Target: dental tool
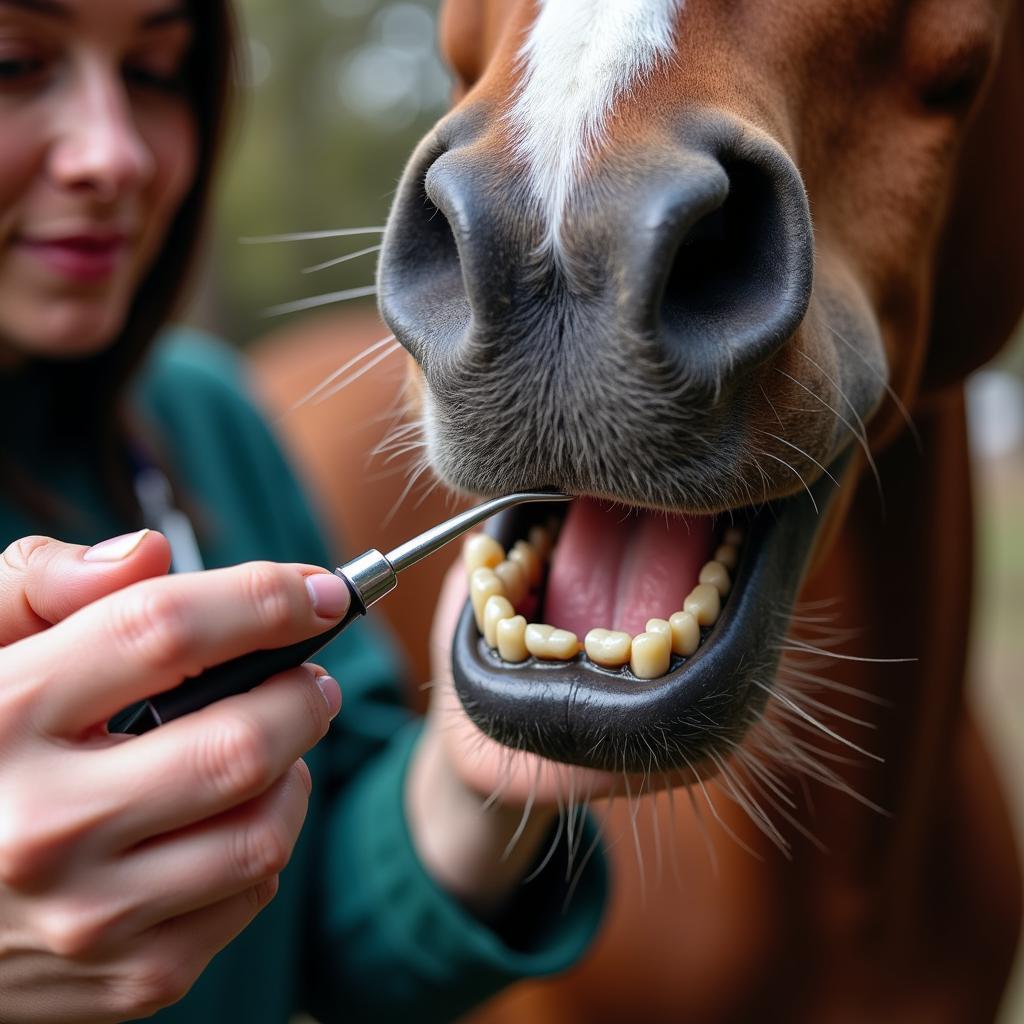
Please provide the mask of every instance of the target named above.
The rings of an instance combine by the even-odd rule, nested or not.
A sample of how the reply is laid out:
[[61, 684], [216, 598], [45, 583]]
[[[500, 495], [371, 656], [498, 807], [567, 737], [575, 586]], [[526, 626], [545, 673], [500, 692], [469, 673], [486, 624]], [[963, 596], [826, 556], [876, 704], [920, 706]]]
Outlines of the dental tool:
[[573, 500], [571, 495], [555, 492], [524, 492], [495, 498], [459, 514], [426, 531], [385, 554], [373, 548], [333, 570], [347, 585], [351, 599], [350, 608], [342, 620], [330, 629], [307, 640], [284, 647], [254, 651], [205, 670], [201, 674], [118, 715], [110, 724], [111, 731], [140, 734], [222, 698], [248, 691], [271, 676], [296, 667], [307, 660], [397, 586], [398, 574], [462, 535], [481, 522], [507, 508], [530, 502], [564, 502]]

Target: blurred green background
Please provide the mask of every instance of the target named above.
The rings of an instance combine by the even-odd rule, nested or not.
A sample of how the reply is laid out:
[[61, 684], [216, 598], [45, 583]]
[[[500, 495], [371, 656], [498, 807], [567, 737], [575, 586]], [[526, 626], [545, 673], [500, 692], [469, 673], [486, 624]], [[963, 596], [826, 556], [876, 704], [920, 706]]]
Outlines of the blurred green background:
[[240, 0], [245, 83], [231, 141], [230, 160], [220, 188], [212, 250], [191, 319], [241, 344], [281, 324], [262, 315], [268, 307], [304, 297], [372, 284], [376, 252], [309, 275], [302, 268], [378, 244], [379, 235], [289, 244], [244, 245], [242, 237], [308, 230], [382, 226], [404, 164], [415, 143], [446, 109], [451, 84], [436, 49], [436, 0], [288, 0]]
[[[435, 37], [436, 0], [241, 0], [247, 74], [228, 167], [219, 195], [210, 256], [189, 319], [243, 346], [292, 319], [265, 316], [268, 307], [323, 293], [368, 286], [374, 278], [375, 251], [316, 273], [303, 273], [304, 267], [378, 244], [379, 235], [288, 244], [243, 245], [242, 237], [295, 231], [381, 226], [404, 163], [415, 143], [445, 109], [450, 82], [437, 56]], [[979, 582], [975, 595], [973, 647], [973, 698], [990, 734], [1019, 823], [1024, 819], [1024, 523], [1024, 339], [1019, 336], [994, 367], [977, 376], [969, 388], [972, 434], [977, 470]], [[1001, 1024], [1024, 1022], [1024, 972], [1019, 971], [1008, 995]]]

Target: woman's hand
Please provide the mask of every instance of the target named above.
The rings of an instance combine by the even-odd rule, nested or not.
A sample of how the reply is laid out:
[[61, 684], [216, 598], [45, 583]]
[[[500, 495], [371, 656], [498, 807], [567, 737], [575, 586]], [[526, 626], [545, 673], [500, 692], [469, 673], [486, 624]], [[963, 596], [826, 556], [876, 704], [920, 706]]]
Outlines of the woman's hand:
[[621, 779], [612, 775], [562, 765], [504, 747], [481, 732], [466, 715], [455, 693], [450, 668], [450, 642], [466, 597], [465, 571], [460, 560], [448, 571], [435, 616], [431, 639], [433, 689], [425, 726], [410, 768], [406, 794], [407, 815], [418, 854], [433, 878], [476, 914], [485, 917], [497, 911], [536, 862], [545, 839], [549, 837], [559, 802], [565, 803], [571, 793], [596, 797], [612, 792]]
[[210, 960], [269, 903], [302, 825], [312, 781], [300, 756], [322, 737], [341, 702], [339, 686], [319, 669], [305, 667], [277, 676], [248, 694], [232, 697], [137, 738], [107, 735], [103, 724], [117, 711], [211, 665], [260, 647], [293, 643], [325, 630], [347, 610], [347, 590], [338, 578], [310, 566], [258, 563], [195, 574], [164, 577], [170, 556], [163, 536], [148, 531], [87, 549], [37, 537], [12, 543], [0, 561], [0, 804], [0, 1017], [6, 1022], [118, 1021], [148, 1015], [184, 995]]

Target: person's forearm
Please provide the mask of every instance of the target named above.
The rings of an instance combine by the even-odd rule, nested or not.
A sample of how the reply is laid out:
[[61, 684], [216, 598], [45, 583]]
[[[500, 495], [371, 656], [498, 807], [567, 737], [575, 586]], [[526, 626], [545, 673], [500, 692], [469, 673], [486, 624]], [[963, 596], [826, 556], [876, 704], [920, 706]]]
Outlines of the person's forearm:
[[423, 865], [433, 879], [475, 915], [484, 919], [497, 913], [536, 861], [542, 844], [549, 835], [555, 811], [548, 807], [534, 807], [509, 854], [504, 854], [524, 817], [522, 807], [503, 806], [499, 801], [485, 809], [485, 798], [466, 784], [453, 769], [439, 733], [429, 729], [422, 736], [413, 757], [406, 785], [406, 810], [413, 841]]

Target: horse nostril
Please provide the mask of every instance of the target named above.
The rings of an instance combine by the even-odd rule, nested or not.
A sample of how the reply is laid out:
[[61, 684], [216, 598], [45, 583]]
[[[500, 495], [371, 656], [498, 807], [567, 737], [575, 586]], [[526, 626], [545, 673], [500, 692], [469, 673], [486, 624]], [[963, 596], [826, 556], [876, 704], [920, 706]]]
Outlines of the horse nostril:
[[667, 275], [659, 311], [664, 328], [671, 331], [692, 330], [693, 323], [719, 319], [725, 314], [732, 316], [758, 315], [767, 311], [780, 287], [780, 267], [773, 258], [773, 241], [780, 228], [778, 212], [763, 174], [748, 165], [737, 164], [725, 169], [729, 182], [729, 191], [724, 203], [697, 222], [681, 241]]
[[470, 310], [460, 251], [452, 221], [461, 215], [457, 202], [451, 198], [440, 163], [444, 155], [429, 151], [423, 155], [419, 166], [410, 166], [392, 210], [383, 246], [378, 284], [379, 300], [385, 318], [404, 345], [422, 363], [426, 354], [423, 342], [459, 338], [469, 322]]
[[809, 295], [812, 258], [809, 224], [799, 178], [784, 158], [756, 162], [722, 157], [721, 167], [729, 182], [722, 202], [694, 222], [679, 240], [670, 236], [676, 230], [669, 221], [663, 225], [664, 236], [650, 254], [651, 305], [644, 315], [663, 345], [706, 375], [719, 377], [724, 367], [734, 370], [759, 362], [790, 336], [804, 315]]
[[458, 247], [449, 219], [442, 210], [430, 197], [424, 181], [421, 191], [419, 246], [424, 265], [431, 265], [431, 279], [436, 283], [438, 278], [442, 278], [451, 291], [462, 291], [462, 270]]
[[777, 143], [732, 121], [713, 117], [694, 122], [674, 144], [629, 164], [633, 173], [617, 174], [615, 161], [572, 195], [557, 243], [550, 250], [538, 243], [550, 234], [549, 209], [532, 199], [532, 184], [474, 142], [487, 125], [459, 116], [423, 142], [404, 174], [385, 237], [378, 278], [380, 308], [395, 334], [421, 364], [429, 381], [442, 380], [457, 363], [478, 373], [495, 372], [502, 358], [542, 348], [549, 361], [581, 359], [583, 375], [615, 351], [643, 352], [645, 364], [704, 389], [717, 390], [730, 375], [744, 373], [775, 351], [799, 327], [810, 297], [813, 251], [806, 199], [797, 168]]

